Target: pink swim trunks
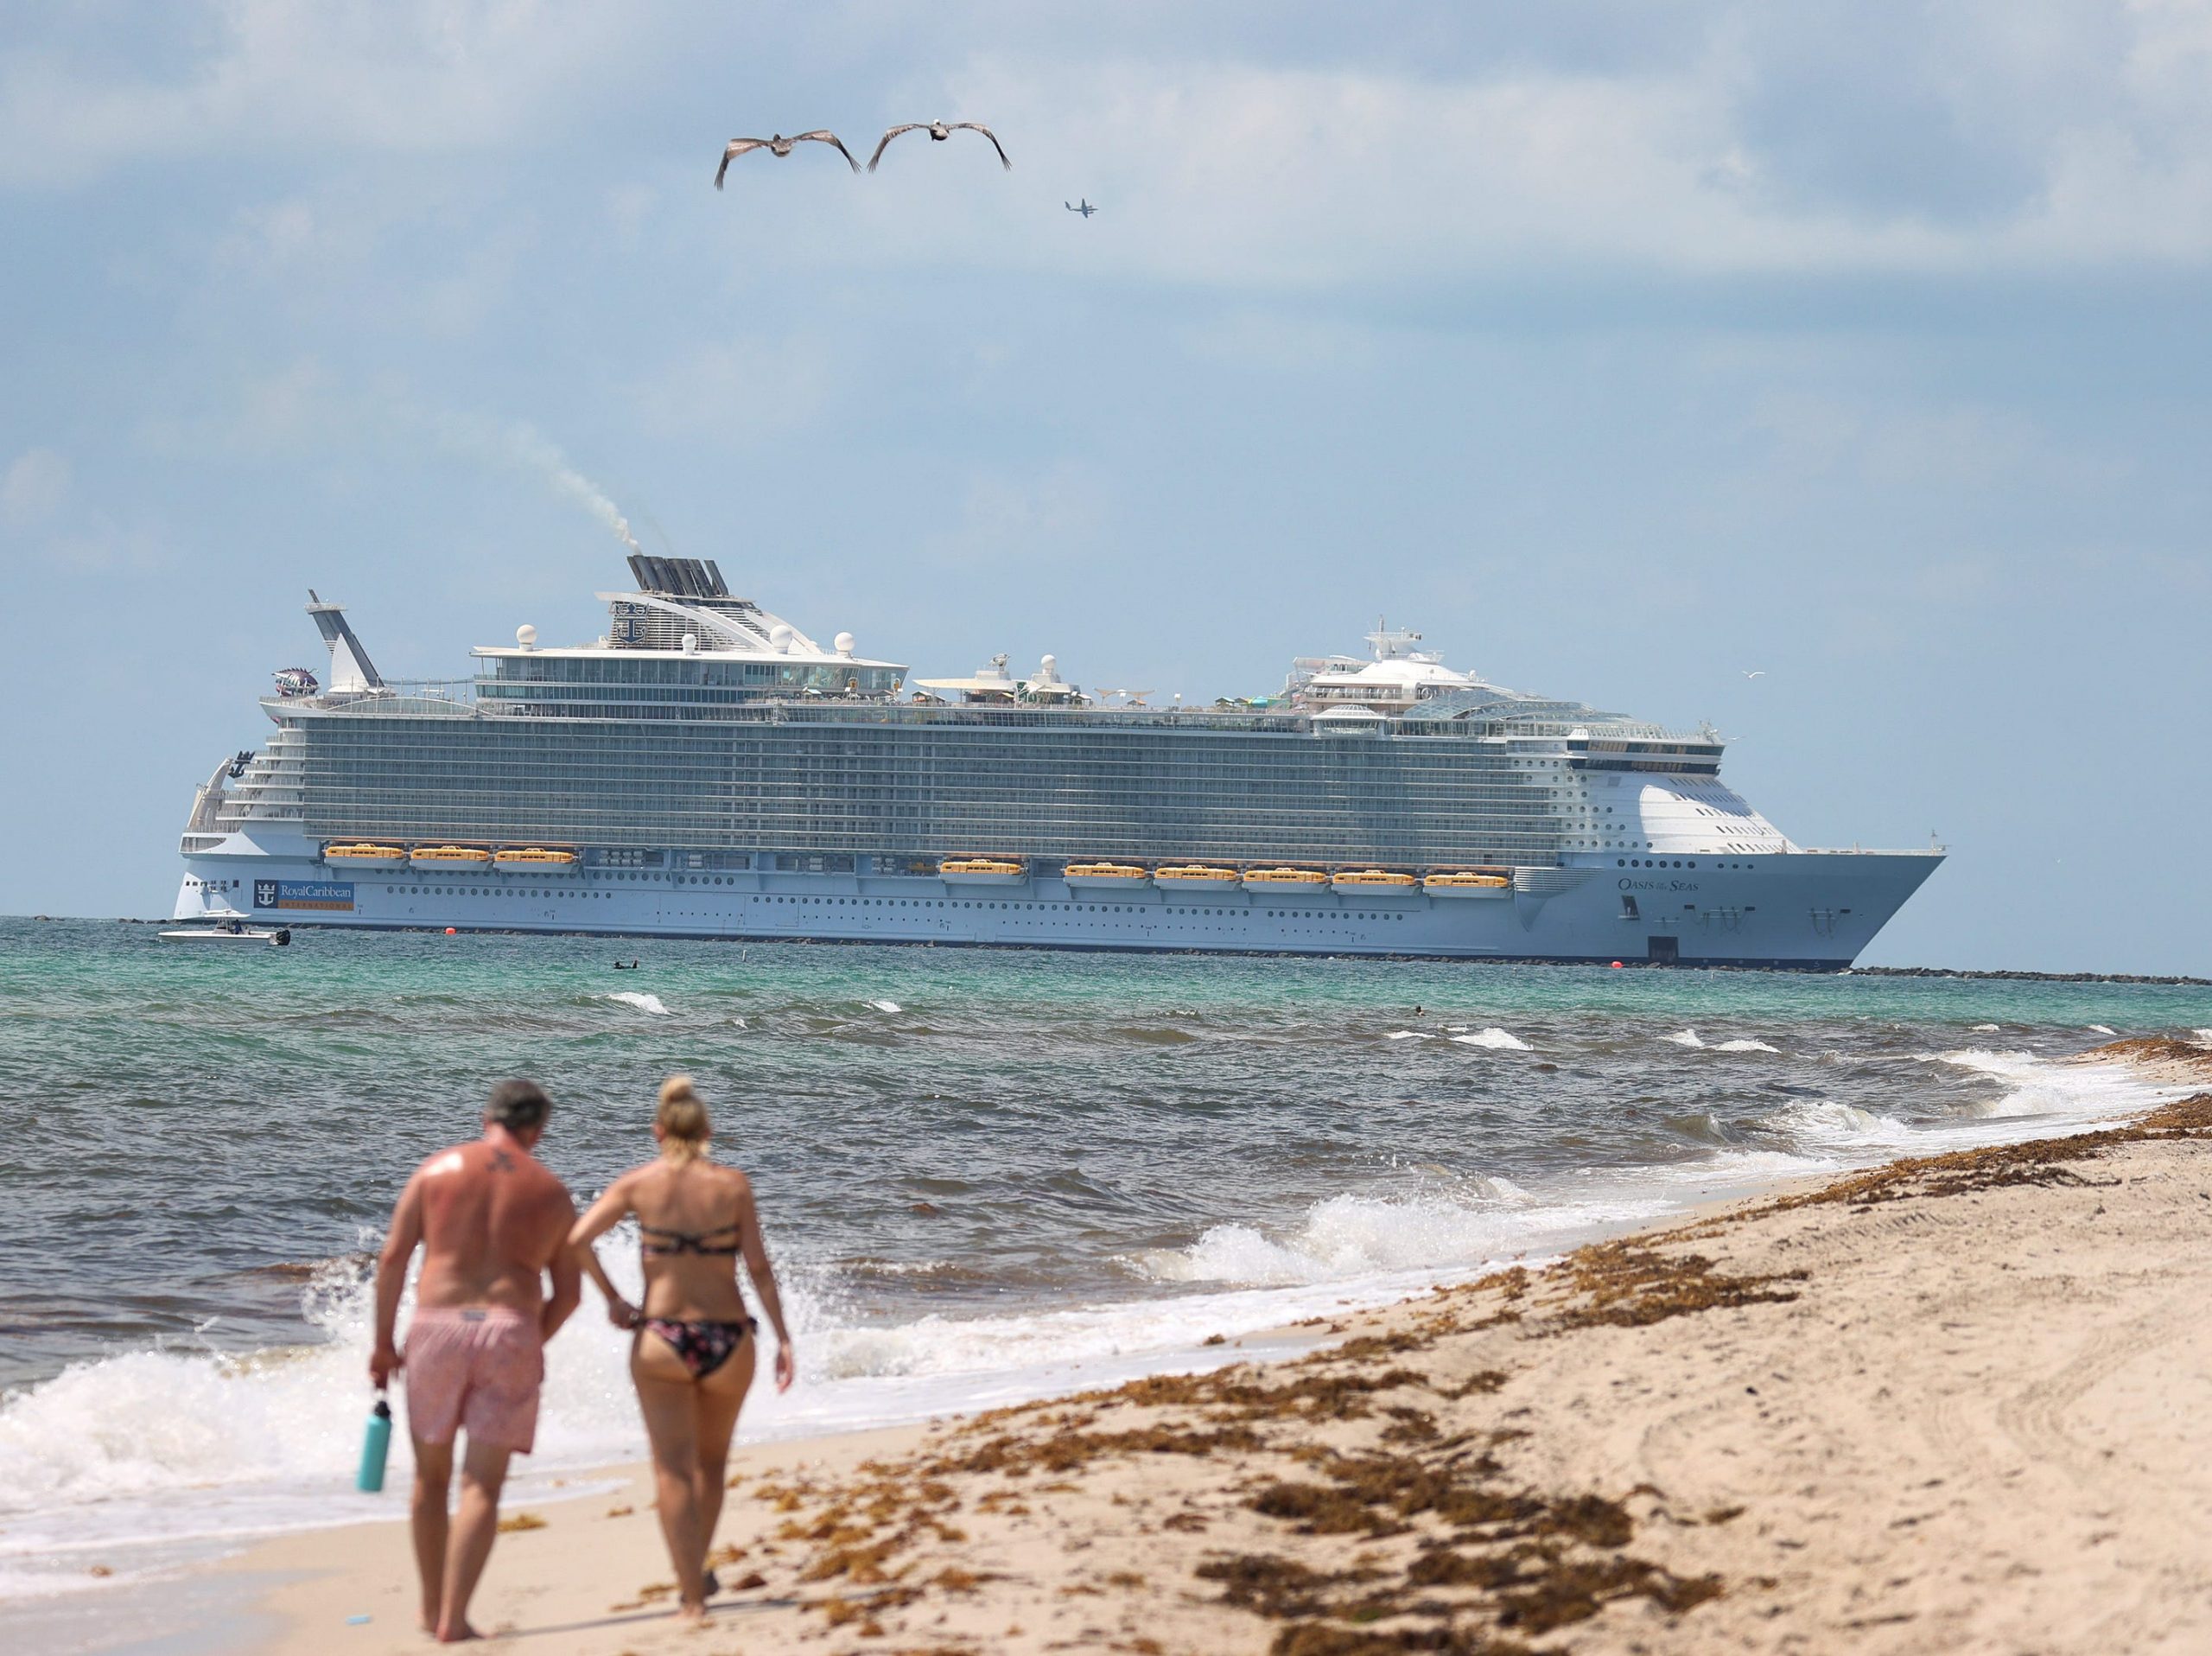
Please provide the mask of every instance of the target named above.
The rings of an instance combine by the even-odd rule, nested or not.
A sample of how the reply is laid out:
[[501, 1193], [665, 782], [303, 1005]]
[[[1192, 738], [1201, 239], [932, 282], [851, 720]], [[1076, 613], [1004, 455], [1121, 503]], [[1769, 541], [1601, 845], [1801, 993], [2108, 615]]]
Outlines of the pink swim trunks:
[[404, 1366], [409, 1427], [414, 1436], [429, 1444], [447, 1444], [465, 1427], [472, 1442], [527, 1454], [532, 1449], [543, 1366], [538, 1319], [507, 1308], [425, 1308], [416, 1312], [406, 1339]]

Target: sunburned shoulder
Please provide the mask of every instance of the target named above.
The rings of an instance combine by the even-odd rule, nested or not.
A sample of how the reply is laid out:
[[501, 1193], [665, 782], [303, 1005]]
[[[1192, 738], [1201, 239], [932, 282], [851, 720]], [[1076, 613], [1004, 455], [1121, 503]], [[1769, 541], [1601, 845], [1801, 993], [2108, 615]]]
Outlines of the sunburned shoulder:
[[512, 1176], [524, 1182], [551, 1190], [564, 1189], [557, 1177], [526, 1151], [480, 1140], [450, 1146], [427, 1157], [416, 1170], [418, 1178], [434, 1180], [474, 1171], [483, 1175]]
[[477, 1147], [475, 1143], [452, 1145], [435, 1152], [423, 1160], [418, 1166], [417, 1175], [427, 1178], [455, 1174], [467, 1170], [470, 1162], [469, 1151]]

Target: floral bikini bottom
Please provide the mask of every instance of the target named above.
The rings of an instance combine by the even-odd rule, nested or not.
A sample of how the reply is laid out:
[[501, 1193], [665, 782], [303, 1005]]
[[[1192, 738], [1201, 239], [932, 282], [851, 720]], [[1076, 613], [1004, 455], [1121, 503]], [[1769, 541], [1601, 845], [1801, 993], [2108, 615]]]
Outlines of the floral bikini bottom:
[[749, 1317], [736, 1321], [686, 1321], [660, 1318], [645, 1318], [640, 1326], [670, 1345], [695, 1379], [702, 1379], [725, 1365], [757, 1328], [756, 1320]]

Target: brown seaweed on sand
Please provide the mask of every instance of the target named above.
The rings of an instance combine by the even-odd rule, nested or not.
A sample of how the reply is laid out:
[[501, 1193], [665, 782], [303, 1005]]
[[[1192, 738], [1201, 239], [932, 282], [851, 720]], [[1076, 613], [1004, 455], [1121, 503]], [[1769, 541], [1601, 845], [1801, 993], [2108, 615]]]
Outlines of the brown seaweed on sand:
[[[1901, 1161], [1830, 1183], [1815, 1191], [1778, 1198], [1751, 1211], [1755, 1213], [1834, 1204], [1863, 1207], [1916, 1197], [1948, 1197], [2012, 1186], [2094, 1184], [2068, 1164], [2098, 1160], [2115, 1149], [2137, 1143], [2212, 1139], [2212, 1093], [2199, 1093], [2163, 1106], [2126, 1125], [2069, 1137], [2027, 1141]], [[2183, 1045], [2145, 1040], [2113, 1045]], [[2200, 1049], [2188, 1048], [2199, 1062], [2212, 1058]]]

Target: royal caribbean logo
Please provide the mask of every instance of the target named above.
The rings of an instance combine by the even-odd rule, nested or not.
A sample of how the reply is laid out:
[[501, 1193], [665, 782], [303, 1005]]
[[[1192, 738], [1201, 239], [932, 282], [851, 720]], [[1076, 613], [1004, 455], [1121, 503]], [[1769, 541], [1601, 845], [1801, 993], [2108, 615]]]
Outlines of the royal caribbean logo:
[[348, 911], [354, 909], [353, 882], [305, 881], [302, 882], [257, 879], [254, 882], [254, 905], [257, 909]]

